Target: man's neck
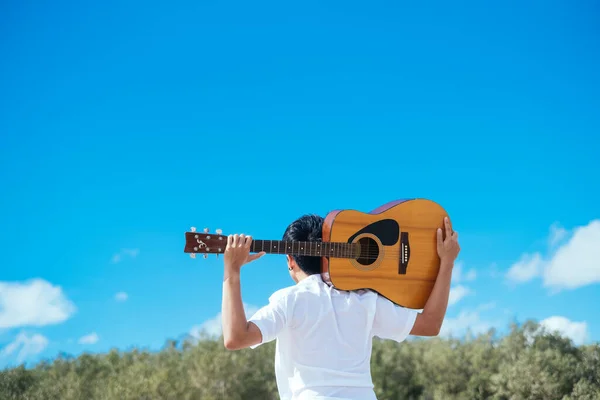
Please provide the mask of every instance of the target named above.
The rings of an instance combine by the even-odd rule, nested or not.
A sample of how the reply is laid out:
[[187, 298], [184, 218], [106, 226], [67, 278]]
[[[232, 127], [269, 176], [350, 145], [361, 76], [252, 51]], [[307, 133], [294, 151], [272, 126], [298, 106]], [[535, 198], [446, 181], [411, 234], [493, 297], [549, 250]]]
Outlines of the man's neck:
[[302, 272], [296, 275], [297, 280], [298, 279], [297, 283], [299, 283], [307, 278], [313, 276], [313, 275], [317, 275], [319, 274], [314, 274], [310, 275], [303, 272]]

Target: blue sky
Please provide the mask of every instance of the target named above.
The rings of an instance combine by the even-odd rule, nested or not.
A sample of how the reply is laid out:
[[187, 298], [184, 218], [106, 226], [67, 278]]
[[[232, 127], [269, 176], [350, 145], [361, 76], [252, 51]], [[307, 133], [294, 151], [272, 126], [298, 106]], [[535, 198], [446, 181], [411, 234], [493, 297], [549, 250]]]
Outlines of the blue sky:
[[[191, 226], [251, 234], [257, 238], [279, 238], [288, 223], [302, 214], [349, 208], [367, 211], [396, 198], [423, 197], [438, 201], [448, 210], [460, 235], [462, 250], [455, 275], [444, 334], [497, 327], [503, 331], [512, 320], [538, 319], [583, 343], [600, 340], [600, 316], [590, 305], [600, 301], [600, 226], [598, 150], [600, 146], [600, 36], [593, 2], [505, 2], [491, 6], [479, 2], [407, 4], [384, 2], [223, 3], [183, 2], [26, 3], [10, 1], [0, 5], [0, 286], [0, 365], [33, 362], [65, 352], [72, 354], [138, 347], [159, 348], [168, 339], [218, 325], [223, 264], [214, 258], [192, 260], [183, 254], [183, 234]], [[291, 284], [283, 258], [273, 254], [243, 270], [243, 296], [250, 309], [262, 305], [274, 290]]]

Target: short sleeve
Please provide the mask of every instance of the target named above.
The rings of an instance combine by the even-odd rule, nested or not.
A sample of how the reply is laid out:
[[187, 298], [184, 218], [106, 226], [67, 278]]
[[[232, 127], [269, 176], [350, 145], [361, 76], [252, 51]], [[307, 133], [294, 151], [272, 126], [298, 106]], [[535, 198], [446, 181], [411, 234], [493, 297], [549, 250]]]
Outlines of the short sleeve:
[[415, 310], [402, 307], [395, 304], [384, 297], [378, 295], [376, 305], [376, 309], [373, 324], [373, 335], [385, 339], [389, 339], [401, 342], [407, 338], [415, 323], [418, 312]]
[[253, 323], [260, 329], [262, 336], [262, 342], [252, 346], [253, 349], [260, 345], [274, 340], [287, 324], [287, 296], [275, 295], [269, 299], [269, 303], [258, 310], [248, 321]]

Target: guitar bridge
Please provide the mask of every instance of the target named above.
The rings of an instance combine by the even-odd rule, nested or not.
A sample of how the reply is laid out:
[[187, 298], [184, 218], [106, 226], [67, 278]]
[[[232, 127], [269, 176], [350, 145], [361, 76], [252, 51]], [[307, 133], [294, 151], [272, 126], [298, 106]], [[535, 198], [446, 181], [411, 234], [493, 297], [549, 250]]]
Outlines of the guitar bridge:
[[399, 274], [404, 275], [406, 274], [407, 270], [408, 263], [410, 259], [410, 248], [409, 241], [408, 232], [401, 232], [400, 245], [399, 271]]

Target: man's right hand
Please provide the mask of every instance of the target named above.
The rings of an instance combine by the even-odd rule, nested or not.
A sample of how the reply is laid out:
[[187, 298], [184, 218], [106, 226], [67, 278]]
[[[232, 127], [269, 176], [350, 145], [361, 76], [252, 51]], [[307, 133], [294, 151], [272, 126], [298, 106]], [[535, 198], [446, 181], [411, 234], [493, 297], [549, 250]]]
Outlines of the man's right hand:
[[445, 216], [444, 221], [445, 239], [441, 228], [437, 230], [437, 251], [441, 261], [440, 269], [431, 293], [424, 307], [423, 312], [418, 314], [414, 325], [410, 333], [411, 335], [422, 336], [437, 336], [441, 329], [446, 312], [448, 304], [453, 265], [460, 251], [460, 247], [458, 243], [458, 233], [452, 231], [449, 219]]
[[443, 238], [443, 233], [441, 228], [438, 228], [437, 233], [437, 251], [442, 263], [447, 263], [452, 265], [454, 261], [457, 257], [460, 251], [460, 246], [458, 242], [458, 233], [452, 231], [448, 217], [444, 217], [445, 234], [445, 238]]

